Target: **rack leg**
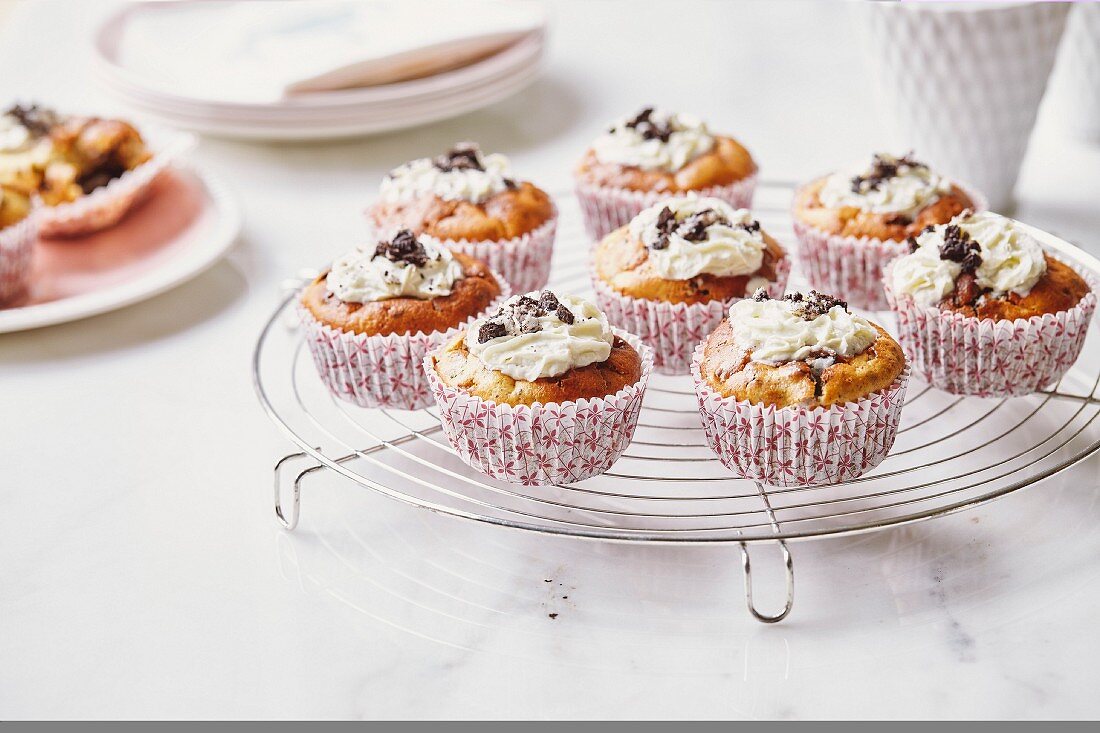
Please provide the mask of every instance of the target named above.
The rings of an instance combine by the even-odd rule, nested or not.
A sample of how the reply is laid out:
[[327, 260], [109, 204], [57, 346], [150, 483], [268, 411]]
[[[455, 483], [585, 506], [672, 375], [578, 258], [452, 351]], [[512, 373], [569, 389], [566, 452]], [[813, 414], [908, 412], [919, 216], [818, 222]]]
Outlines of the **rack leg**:
[[746, 543], [740, 543], [744, 583], [745, 598], [748, 610], [758, 621], [765, 623], [776, 623], [786, 618], [789, 614], [793, 606], [794, 594], [794, 581], [793, 560], [785, 541], [777, 540], [785, 565], [786, 587], [786, 601], [784, 607], [779, 613], [772, 615], [761, 613], [755, 605], [753, 597], [753, 585], [749, 552]]
[[[274, 465], [274, 505], [276, 517], [285, 530], [291, 531], [295, 529], [298, 524], [300, 513], [301, 482], [305, 476], [323, 467], [313, 461], [308, 455], [302, 452], [298, 452], [283, 457]], [[296, 474], [292, 486], [291, 502], [288, 507], [284, 507], [283, 498], [284, 478], [290, 464], [297, 462], [302, 459], [308, 459], [312, 465]]]

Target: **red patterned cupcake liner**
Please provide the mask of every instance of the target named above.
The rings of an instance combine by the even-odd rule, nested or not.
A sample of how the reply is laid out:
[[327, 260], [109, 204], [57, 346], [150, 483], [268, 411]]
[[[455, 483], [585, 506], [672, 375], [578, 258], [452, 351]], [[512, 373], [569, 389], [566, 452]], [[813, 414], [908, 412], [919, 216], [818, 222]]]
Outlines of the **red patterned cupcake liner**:
[[[485, 262], [508, 281], [514, 293], [525, 293], [543, 288], [548, 282], [557, 227], [558, 212], [555, 206], [550, 218], [534, 230], [521, 236], [505, 240], [443, 240], [432, 238], [454, 251], [458, 251]], [[397, 232], [395, 227], [374, 218], [372, 213], [368, 211], [368, 219], [376, 235], [383, 238], [390, 237]]]
[[756, 172], [728, 185], [681, 192], [634, 191], [618, 188], [593, 185], [577, 181], [575, 190], [581, 209], [587, 232], [593, 242], [598, 241], [611, 232], [627, 224], [643, 210], [665, 199], [676, 196], [693, 195], [718, 198], [737, 208], [750, 209], [757, 180]]
[[33, 255], [34, 245], [37, 239], [37, 218], [34, 211], [28, 217], [0, 231], [0, 304], [6, 303], [19, 295], [25, 290], [29, 277]]
[[113, 226], [147, 194], [153, 181], [171, 165], [189, 152], [195, 146], [195, 138], [190, 135], [156, 131], [148, 138], [154, 156], [148, 161], [112, 180], [107, 184], [72, 202], [52, 206], [41, 206], [38, 212], [40, 236], [50, 238], [80, 237]]
[[891, 290], [889, 277], [893, 266], [888, 266], [885, 275], [886, 294], [898, 320], [898, 339], [919, 378], [949, 393], [987, 397], [1004, 397], [1030, 394], [1059, 380], [1076, 361], [1083, 347], [1097, 301], [1098, 281], [1093, 275], [1077, 270], [1092, 290], [1073, 307], [1064, 311], [1008, 321], [978, 318], [915, 303], [910, 296], [899, 296]]
[[616, 334], [636, 349], [643, 360], [640, 380], [607, 397], [555, 403], [513, 406], [486, 400], [445, 384], [438, 376], [431, 354], [423, 361], [424, 369], [439, 407], [441, 423], [448, 441], [465, 464], [493, 478], [531, 486], [576, 482], [606, 472], [618, 459], [632, 440], [653, 362], [653, 351], [632, 335], [616, 330]]
[[908, 365], [889, 387], [857, 401], [829, 407], [779, 407], [762, 405], [721, 396], [702, 380], [699, 367], [705, 345], [700, 344], [696, 350], [691, 367], [701, 417], [708, 444], [726, 467], [743, 477], [776, 486], [829, 485], [851, 480], [875, 468], [888, 454], [895, 440], [910, 372]]
[[[815, 290], [844, 298], [850, 306], [867, 310], [885, 310], [890, 307], [882, 288], [883, 268], [891, 261], [909, 252], [907, 242], [864, 237], [839, 236], [827, 233], [805, 224], [793, 214], [793, 228], [799, 244], [799, 266]], [[975, 211], [984, 211], [987, 207], [985, 197], [971, 189], [956, 183], [955, 185], [964, 190], [975, 206]]]
[[[365, 408], [419, 409], [432, 404], [432, 390], [422, 370], [423, 360], [429, 352], [455, 336], [482, 314], [471, 317], [461, 324], [444, 332], [407, 334], [369, 335], [345, 332], [318, 321], [304, 308], [299, 305], [299, 312], [307, 344], [322, 382], [339, 398]], [[503, 291], [484, 312], [495, 310], [512, 294], [506, 281], [494, 272]]]
[[[615, 291], [594, 275], [592, 279], [598, 305], [611, 324], [637, 336], [655, 351], [654, 369], [661, 374], [688, 374], [691, 363], [696, 346], [712, 332], [728, 314], [729, 307], [741, 298], [718, 300], [695, 304], [673, 303], [625, 296]], [[774, 298], [780, 298], [784, 293], [790, 269], [790, 258], [784, 257], [777, 263], [775, 280], [768, 285], [768, 292]]]

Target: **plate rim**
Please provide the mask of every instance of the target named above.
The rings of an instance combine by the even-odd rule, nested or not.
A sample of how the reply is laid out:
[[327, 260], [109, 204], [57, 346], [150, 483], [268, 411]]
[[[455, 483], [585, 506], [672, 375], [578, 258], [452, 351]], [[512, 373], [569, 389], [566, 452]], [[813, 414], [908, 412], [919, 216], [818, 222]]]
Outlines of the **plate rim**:
[[76, 321], [116, 310], [153, 298], [197, 277], [218, 262], [238, 240], [242, 225], [241, 208], [234, 193], [219, 177], [199, 170], [194, 165], [173, 165], [170, 170], [192, 176], [202, 185], [216, 215], [214, 225], [198, 246], [189, 248], [141, 276], [110, 287], [44, 303], [0, 310], [0, 333], [12, 333]]

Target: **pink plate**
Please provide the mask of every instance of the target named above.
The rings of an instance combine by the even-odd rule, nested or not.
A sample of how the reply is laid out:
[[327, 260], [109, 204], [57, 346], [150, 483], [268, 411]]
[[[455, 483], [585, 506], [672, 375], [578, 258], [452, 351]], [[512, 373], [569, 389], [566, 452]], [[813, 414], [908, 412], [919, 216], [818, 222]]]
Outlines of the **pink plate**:
[[79, 319], [118, 308], [152, 297], [197, 275], [221, 257], [233, 243], [240, 228], [239, 210], [220, 182], [190, 170], [173, 169], [160, 176], [151, 187], [148, 198], [112, 228], [81, 238], [40, 240], [36, 245], [29, 292], [0, 311], [0, 332], [17, 331]]

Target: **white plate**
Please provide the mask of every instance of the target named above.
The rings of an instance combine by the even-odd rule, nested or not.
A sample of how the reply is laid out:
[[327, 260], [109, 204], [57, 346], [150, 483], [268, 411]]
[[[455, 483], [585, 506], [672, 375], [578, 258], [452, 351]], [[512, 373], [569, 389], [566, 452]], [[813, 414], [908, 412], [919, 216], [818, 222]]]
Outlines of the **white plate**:
[[153, 297], [197, 276], [222, 257], [235, 241], [241, 226], [239, 207], [223, 183], [210, 175], [174, 167], [155, 182], [150, 197], [111, 229], [80, 239], [43, 241], [37, 244], [30, 292], [21, 305], [0, 309], [0, 333], [31, 329], [80, 319], [110, 311]]

